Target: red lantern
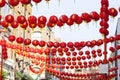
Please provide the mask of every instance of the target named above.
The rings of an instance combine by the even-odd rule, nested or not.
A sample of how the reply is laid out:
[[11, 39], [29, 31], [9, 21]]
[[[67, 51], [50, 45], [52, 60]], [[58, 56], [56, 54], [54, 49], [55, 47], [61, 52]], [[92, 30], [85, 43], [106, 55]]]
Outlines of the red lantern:
[[76, 61], [76, 57], [72, 57], [72, 61]]
[[52, 48], [51, 53], [53, 56], [55, 55], [57, 51], [56, 48]]
[[102, 19], [100, 22], [100, 26], [107, 29], [109, 26], [108, 22], [106, 20]]
[[78, 53], [80, 56], [83, 55], [83, 51], [79, 51]]
[[106, 21], [110, 20], [109, 19], [108, 15], [109, 16], [106, 12], [100, 12], [100, 18], [105, 20]]
[[72, 54], [70, 52], [66, 52], [66, 55], [69, 56]]
[[96, 21], [100, 20], [99, 19], [99, 14], [95, 11], [94, 11], [90, 13], [91, 18]]
[[26, 20], [25, 16], [21, 15], [17, 17], [17, 21], [21, 24], [25, 23], [26, 21]]
[[68, 19], [69, 18], [65, 15], [61, 15], [59, 19], [60, 19], [61, 22], [66, 23], [67, 23]]
[[87, 13], [82, 13], [82, 15], [81, 16], [84, 21], [87, 22], [87, 23], [91, 21], [91, 18], [89, 14]]
[[30, 4], [31, 0], [20, 0], [22, 4], [26, 5], [29, 4]]
[[81, 66], [82, 64], [82, 62], [78, 62], [78, 65]]
[[108, 30], [104, 28], [100, 28], [99, 31], [100, 33], [105, 35], [105, 36], [109, 34], [109, 31]]
[[112, 53], [116, 51], [114, 47], [110, 47], [109, 49]]
[[0, 3], [0, 7], [1, 7], [5, 6], [6, 2], [6, 0], [1, 0]]
[[58, 20], [57, 22], [57, 26], [62, 27], [64, 24], [62, 21]]
[[68, 52], [69, 49], [66, 47], [65, 49], [64, 47], [64, 52]]
[[45, 16], [41, 16], [39, 17], [38, 18], [38, 23], [45, 24], [46, 24], [47, 20]]
[[19, 24], [17, 23], [19, 22], [15, 21], [11, 23], [12, 28], [17, 28]]
[[85, 47], [85, 42], [83, 41], [80, 42], [80, 47]]
[[37, 40], [33, 40], [32, 43], [32, 45], [37, 46], [39, 45], [39, 41]]
[[38, 3], [42, 1], [43, 0], [32, 0], [36, 3]]
[[100, 9], [100, 12], [103, 12], [108, 13], [108, 6], [104, 5], [102, 5]]
[[81, 57], [83, 61], [84, 60], [87, 58], [84, 56]]
[[53, 46], [56, 48], [58, 48], [60, 44], [58, 43], [60, 42], [54, 42]]
[[50, 15], [49, 22], [56, 24], [58, 20], [57, 16], [53, 15], [51, 17]]
[[29, 23], [29, 27], [33, 29], [37, 27], [37, 23], [33, 24]]
[[44, 51], [45, 54], [48, 55], [49, 55], [50, 51], [49, 47], [48, 49], [47, 47]]
[[86, 59], [91, 59], [91, 56], [89, 55], [85, 56], [88, 58]]
[[73, 43], [72, 42], [68, 42], [67, 45], [70, 49], [71, 48], [73, 47]]
[[9, 14], [6, 16], [5, 17], [5, 21], [9, 23], [11, 23], [15, 20], [14, 19], [13, 15]]
[[56, 25], [54, 23], [48, 22], [47, 25], [48, 27], [52, 28]]
[[108, 0], [101, 0], [101, 5], [104, 5], [109, 6], [109, 4]]
[[8, 40], [11, 42], [15, 41], [15, 36], [13, 35], [9, 35]]
[[99, 46], [103, 44], [103, 40], [101, 39], [97, 40], [97, 44], [96, 42], [97, 46]]
[[86, 50], [88, 51], [85, 51], [85, 54], [88, 55], [90, 54], [90, 51]]
[[2, 21], [0, 22], [2, 26], [2, 27], [7, 28], [8, 27], [8, 23], [6, 21]]
[[81, 59], [81, 57], [79, 56], [77, 56], [77, 60], [80, 61]]
[[52, 41], [48, 41], [50, 42], [47, 42], [47, 47], [53, 47], [54, 43]]
[[68, 18], [68, 21], [65, 23], [70, 26], [74, 24], [71, 18]]
[[41, 47], [44, 47], [46, 43], [45, 41], [41, 40], [39, 43], [40, 48]]
[[67, 61], [71, 61], [71, 57], [67, 57]]
[[23, 38], [22, 37], [18, 37], [16, 40], [17, 43], [23, 43]]
[[27, 28], [28, 24], [29, 23], [25, 21], [23, 24], [20, 24], [20, 28], [21, 27], [25, 29]]
[[67, 64], [70, 65], [71, 65], [71, 61], [68, 61]]
[[28, 18], [28, 22], [31, 24], [33, 24], [37, 23], [37, 18], [34, 16], [29, 16]]
[[75, 23], [79, 25], [80, 24], [81, 24], [83, 20], [82, 19], [80, 16], [77, 21]]
[[8, 3], [13, 6], [17, 6], [19, 4], [19, 0], [8, 0]]
[[73, 22], [77, 22], [77, 21], [79, 18], [80, 17], [76, 14], [72, 14], [70, 17]]
[[26, 39], [24, 39], [24, 45], [29, 45], [31, 42], [32, 41], [28, 38]]
[[72, 52], [72, 55], [75, 56], [77, 55], [77, 52]]
[[74, 42], [74, 47], [78, 48], [80, 45], [80, 43], [78, 42]]
[[61, 42], [60, 45], [61, 48], [65, 48], [66, 47], [66, 43], [65, 42]]
[[117, 10], [114, 8], [110, 8], [109, 11], [109, 15], [113, 17], [116, 17], [118, 14]]

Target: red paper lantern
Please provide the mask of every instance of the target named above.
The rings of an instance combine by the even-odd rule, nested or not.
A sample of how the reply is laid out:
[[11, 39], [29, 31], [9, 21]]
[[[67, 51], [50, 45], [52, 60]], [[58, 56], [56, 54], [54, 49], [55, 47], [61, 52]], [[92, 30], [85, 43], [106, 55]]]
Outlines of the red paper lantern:
[[87, 23], [91, 21], [91, 18], [89, 14], [87, 13], [82, 13], [82, 15], [81, 16], [84, 21], [87, 22]]
[[19, 0], [8, 0], [8, 3], [13, 6], [17, 6], [19, 4]]
[[17, 21], [13, 21], [11, 24], [12, 29], [13, 28], [17, 28], [19, 25]]
[[6, 2], [6, 0], [1, 0], [0, 3], [0, 7], [1, 7], [5, 6]]
[[0, 22], [2, 26], [2, 27], [7, 28], [8, 27], [8, 23], [6, 21], [2, 21]]
[[57, 50], [56, 48], [52, 48], [51, 53], [53, 56], [56, 54]]
[[37, 23], [37, 18], [36, 17], [32, 15], [33, 16], [29, 16], [28, 18], [28, 22], [31, 24], [33, 24]]
[[47, 20], [45, 16], [39, 16], [38, 19], [38, 23], [45, 24], [46, 24]]
[[44, 47], [46, 43], [45, 41], [41, 40], [39, 43], [40, 48], [41, 47]]
[[110, 42], [114, 42], [115, 41], [115, 37], [111, 36], [110, 35], [109, 40]]
[[83, 51], [79, 51], [78, 53], [80, 56], [83, 55]]
[[78, 65], [81, 66], [82, 64], [82, 62], [78, 62]]
[[42, 1], [43, 0], [32, 0], [36, 3], [38, 3]]
[[15, 36], [13, 35], [9, 35], [8, 40], [11, 42], [15, 41]]
[[81, 57], [79, 56], [77, 56], [77, 60], [80, 61], [81, 59]]
[[52, 28], [56, 25], [54, 23], [48, 22], [47, 25], [48, 27]]
[[71, 61], [71, 57], [67, 57], [67, 61]]
[[66, 47], [65, 49], [64, 47], [64, 52], [68, 52], [69, 49]]
[[37, 40], [33, 40], [32, 43], [33, 46], [38, 46], [39, 45], [39, 41]]
[[66, 47], [66, 43], [65, 42], [61, 42], [60, 45], [61, 48], [65, 48]]
[[74, 44], [72, 42], [68, 42], [67, 45], [69, 48], [72, 48]]
[[77, 55], [77, 52], [72, 52], [72, 55], [75, 56]]
[[95, 11], [94, 11], [90, 13], [91, 18], [96, 21], [100, 20], [99, 19], [99, 14]]
[[110, 47], [109, 49], [111, 52], [115, 52], [116, 51], [114, 47]]
[[37, 27], [37, 23], [33, 24], [29, 23], [29, 27], [33, 29]]
[[26, 5], [31, 3], [31, 0], [20, 0], [22, 4]]
[[9, 23], [11, 23], [15, 20], [14, 19], [13, 15], [9, 14], [6, 16], [5, 17], [5, 21]]
[[88, 55], [90, 54], [90, 51], [86, 50], [88, 51], [85, 51], [85, 54]]
[[50, 51], [49, 47], [48, 49], [47, 47], [44, 51], [45, 54], [48, 55], [49, 55]]
[[108, 22], [106, 20], [102, 19], [100, 22], [100, 26], [103, 28], [106, 28], [106, 30], [109, 26]]
[[65, 23], [70, 26], [74, 24], [71, 18], [68, 18], [68, 21]]
[[88, 58], [86, 59], [91, 59], [91, 56], [89, 55], [85, 56]]
[[77, 21], [79, 18], [80, 17], [76, 14], [72, 14], [70, 17], [73, 22], [77, 22]]
[[22, 37], [18, 37], [16, 40], [17, 43], [23, 43], [23, 38]]
[[103, 12], [108, 13], [108, 6], [106, 5], [102, 5], [100, 9], [100, 12]]
[[67, 23], [68, 19], [68, 17], [64, 14], [65, 15], [61, 15], [59, 19], [61, 22], [66, 23]]
[[62, 27], [64, 24], [62, 21], [58, 20], [57, 22], [57, 26]]
[[58, 48], [60, 46], [59, 42], [54, 42], [53, 46], [56, 48]]
[[71, 61], [67, 61], [67, 64], [70, 65], [71, 65]]
[[116, 17], [118, 14], [117, 10], [114, 8], [110, 8], [109, 11], [109, 15], [113, 17]]
[[100, 33], [105, 35], [105, 36], [109, 34], [109, 31], [108, 30], [104, 28], [100, 28], [99, 31]]
[[46, 25], [47, 24], [37, 23], [38, 27], [40, 28], [44, 28]]
[[110, 20], [109, 19], [108, 15], [109, 16], [110, 15], [105, 12], [100, 12], [100, 18], [105, 20], [106, 21]]
[[17, 21], [21, 24], [25, 23], [26, 21], [26, 20], [25, 16], [21, 15], [20, 14], [17, 18]]
[[54, 43], [52, 41], [48, 41], [50, 42], [47, 42], [47, 47], [53, 47]]
[[80, 42], [80, 47], [85, 47], [85, 42], [83, 41]]
[[109, 6], [109, 4], [108, 0], [101, 0], [101, 5], [104, 5]]
[[78, 19], [75, 23], [79, 25], [80, 24], [81, 24], [83, 20], [82, 19], [79, 15], [79, 18]]
[[72, 61], [76, 61], [76, 57], [72, 57]]
[[84, 60], [87, 58], [84, 56], [81, 57], [83, 61]]
[[25, 29], [27, 28], [28, 24], [28, 22], [26, 20], [24, 23], [20, 24], [20, 28], [21, 27]]
[[101, 39], [97, 40], [97, 44], [96, 42], [97, 46], [99, 46], [103, 44], [103, 40]]
[[72, 54], [70, 52], [66, 52], [66, 55], [69, 56]]
[[56, 24], [58, 20], [57, 16], [53, 15], [51, 17], [50, 15], [49, 22]]

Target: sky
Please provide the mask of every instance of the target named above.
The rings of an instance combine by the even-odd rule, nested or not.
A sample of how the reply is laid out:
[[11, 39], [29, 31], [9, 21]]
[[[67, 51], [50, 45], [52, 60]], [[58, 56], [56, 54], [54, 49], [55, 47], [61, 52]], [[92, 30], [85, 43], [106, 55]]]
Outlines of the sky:
[[[75, 13], [76, 14], [80, 15], [85, 12], [89, 13], [93, 11], [97, 11], [99, 13], [101, 5], [100, 2], [102, 0], [51, 0], [48, 5], [48, 3], [47, 3], [43, 0], [42, 1], [42, 2], [38, 4], [37, 5], [37, 6], [33, 4], [34, 5], [32, 9], [33, 9], [32, 12], [33, 10], [32, 14], [38, 17], [39, 16], [43, 15], [47, 17], [48, 20], [50, 16], [55, 15], [58, 17], [59, 17], [64, 14], [65, 14], [69, 17], [70, 15]], [[56, 38], [60, 38], [62, 42], [63, 41], [67, 42], [70, 41], [74, 42], [77, 41], [83, 41], [94, 40], [102, 38], [101, 34], [99, 32], [99, 27], [100, 29], [99, 22], [100, 20], [96, 22], [91, 21], [91, 22], [87, 24], [83, 22], [83, 23], [78, 26], [77, 24], [70, 26], [64, 25], [61, 29], [57, 26], [55, 26], [52, 30], [54, 33], [56, 37]], [[114, 35], [116, 27], [118, 17], [120, 17], [120, 15], [119, 13], [117, 17], [113, 19], [114, 18], [110, 18], [109, 22], [109, 26], [110, 25], [108, 29], [109, 29], [109, 35], [107, 36], [111, 36]], [[111, 7], [115, 7], [118, 11], [118, 7], [120, 6], [120, 0], [109, 0], [109, 8]]]

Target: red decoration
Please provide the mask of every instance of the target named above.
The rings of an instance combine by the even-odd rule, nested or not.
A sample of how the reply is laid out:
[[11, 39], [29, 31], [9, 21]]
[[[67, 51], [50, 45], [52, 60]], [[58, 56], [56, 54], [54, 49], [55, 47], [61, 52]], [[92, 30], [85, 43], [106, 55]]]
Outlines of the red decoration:
[[62, 21], [58, 20], [57, 22], [57, 26], [62, 27], [64, 24]]
[[67, 45], [69, 48], [72, 48], [74, 44], [72, 42], [68, 42]]
[[28, 22], [31, 24], [33, 24], [37, 23], [37, 18], [34, 16], [29, 16], [28, 18]]
[[45, 41], [41, 40], [39, 43], [40, 48], [41, 47], [44, 47], [46, 43]]
[[67, 23], [68, 19], [69, 18], [65, 15], [61, 15], [59, 19], [61, 22], [66, 23]]
[[17, 43], [23, 43], [23, 38], [22, 37], [18, 37], [16, 40]]
[[74, 24], [71, 18], [68, 18], [68, 21], [65, 23], [70, 26]]
[[108, 15], [109, 16], [106, 12], [100, 12], [100, 18], [105, 20], [106, 21], [110, 20], [109, 19]]
[[61, 48], [65, 48], [66, 47], [66, 43], [65, 42], [61, 42], [60, 45]]
[[58, 20], [58, 19], [55, 15], [52, 15], [51, 17], [50, 15], [49, 22], [56, 24]]
[[11, 42], [15, 41], [15, 36], [13, 35], [9, 35], [8, 40]]
[[101, 4], [104, 5], [109, 6], [108, 0], [101, 0]]
[[26, 20], [25, 16], [21, 15], [20, 14], [17, 18], [17, 20], [20, 24], [24, 24], [26, 21]]
[[48, 22], [47, 25], [48, 27], [52, 28], [56, 25], [54, 23]]
[[49, 55], [50, 51], [49, 47], [48, 49], [47, 47], [44, 51], [45, 54], [48, 55]]
[[29, 4], [30, 4], [31, 0], [20, 0], [22, 4], [26, 5]]
[[53, 47], [54, 43], [52, 41], [48, 41], [50, 42], [47, 42], [47, 47]]
[[37, 40], [33, 40], [32, 43], [32, 45], [37, 46], [39, 45], [39, 41]]
[[59, 42], [54, 42], [53, 46], [56, 48], [58, 48], [60, 46]]
[[5, 17], [5, 21], [9, 23], [11, 23], [15, 20], [14, 19], [13, 15], [9, 14], [6, 16]]
[[109, 15], [113, 17], [116, 17], [118, 13], [116, 9], [114, 8], [110, 8], [109, 11]]
[[38, 23], [45, 24], [46, 24], [47, 20], [45, 16], [39, 16], [38, 19]]
[[100, 26], [103, 28], [106, 28], [106, 30], [109, 26], [108, 22], [106, 20], [102, 19], [100, 22]]
[[77, 19], [76, 24], [78, 24], [78, 25], [82, 23], [82, 21], [83, 21], [81, 17], [79, 15], [78, 21]]
[[8, 0], [8, 3], [13, 6], [17, 6], [19, 4], [19, 0]]
[[11, 24], [12, 28], [17, 28], [18, 26], [19, 25], [17, 21], [13, 21]]
[[84, 21], [87, 22], [87, 23], [91, 21], [91, 18], [89, 14], [87, 13], [82, 13], [82, 15], [81, 16]]
[[8, 23], [6, 21], [2, 21], [0, 22], [2, 26], [2, 27], [7, 28], [8, 27]]
[[43, 28], [47, 25], [45, 24], [39, 23], [37, 24], [39, 28]]
[[28, 24], [29, 23], [25, 21], [24, 23], [20, 24], [20, 28], [21, 27], [25, 29], [27, 28]]
[[33, 24], [29, 23], [29, 27], [33, 29], [37, 27], [37, 23]]
[[90, 13], [91, 18], [96, 21], [100, 20], [99, 19], [99, 14], [95, 11], [94, 11]]
[[100, 28], [99, 31], [100, 33], [105, 35], [105, 36], [109, 34], [109, 31], [108, 30], [104, 28]]
[[77, 22], [77, 21], [79, 18], [80, 17], [76, 14], [72, 14], [70, 17], [73, 22]]
[[110, 47], [109, 49], [111, 52], [115, 52], [115, 48], [114, 47]]
[[0, 3], [0, 7], [1, 7], [5, 6], [6, 2], [6, 0], [1, 0]]
[[79, 55], [83, 55], [83, 51], [79, 51], [78, 53]]

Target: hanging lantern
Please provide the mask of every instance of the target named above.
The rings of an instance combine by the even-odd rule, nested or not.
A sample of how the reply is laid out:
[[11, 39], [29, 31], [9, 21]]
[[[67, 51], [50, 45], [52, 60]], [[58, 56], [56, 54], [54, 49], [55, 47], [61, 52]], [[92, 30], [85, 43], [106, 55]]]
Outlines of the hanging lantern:
[[114, 42], [115, 41], [115, 37], [111, 36], [110, 35], [109, 40], [110, 42]]
[[53, 15], [51, 17], [50, 15], [49, 22], [56, 24], [58, 20], [57, 16]]
[[81, 59], [84, 60], [87, 58], [84, 56], [82, 56]]
[[108, 15], [109, 16], [106, 12], [100, 12], [100, 18], [105, 20], [106, 21], [110, 20], [109, 19]]
[[53, 47], [54, 43], [52, 41], [48, 41], [50, 42], [47, 42], [47, 47], [51, 47], [49, 48]]
[[82, 62], [79, 61], [78, 64], [80, 67], [82, 64]]
[[57, 50], [56, 48], [52, 48], [51, 53], [53, 56], [56, 54]]
[[71, 18], [68, 18], [68, 21], [65, 23], [70, 26], [74, 24]]
[[61, 28], [64, 24], [62, 21], [58, 20], [57, 22], [57, 26], [59, 26]]
[[69, 56], [72, 54], [70, 52], [66, 52], [66, 55]]
[[6, 3], [6, 0], [1, 0], [0, 3], [0, 7], [4, 7]]
[[70, 17], [73, 22], [77, 22], [77, 21], [79, 18], [80, 17], [76, 14], [72, 14]]
[[32, 0], [36, 3], [39, 3], [43, 0]]
[[100, 28], [99, 31], [100, 33], [105, 35], [105, 36], [109, 34], [109, 31], [108, 30], [104, 28]]
[[38, 46], [39, 45], [39, 41], [37, 40], [33, 40], [32, 43], [33, 46]]
[[5, 21], [9, 23], [11, 23], [15, 20], [14, 19], [13, 15], [9, 14], [6, 16], [5, 17]]
[[26, 29], [28, 25], [28, 22], [26, 20], [24, 23], [20, 24], [20, 27], [24, 29]]
[[79, 56], [77, 56], [77, 60], [80, 61], [81, 59], [81, 57]]
[[117, 10], [114, 8], [110, 8], [109, 11], [109, 15], [113, 17], [116, 17], [118, 14]]
[[71, 65], [71, 61], [67, 61], [67, 64], [70, 65]]
[[75, 23], [79, 25], [80, 24], [81, 24], [83, 20], [82, 21], [82, 17], [78, 16], [80, 17], [78, 19]]
[[13, 6], [13, 7], [18, 5], [19, 4], [19, 0], [8, 0], [8, 3]]
[[19, 25], [17, 21], [13, 21], [11, 24], [12, 29], [13, 28], [17, 28]]
[[3, 21], [0, 22], [3, 28], [7, 28], [8, 27], [8, 23], [7, 22], [3, 20]]
[[60, 45], [61, 48], [65, 48], [66, 47], [66, 43], [65, 42], [61, 42]]
[[106, 5], [101, 5], [100, 12], [103, 12], [108, 13], [108, 6]]
[[86, 50], [88, 51], [85, 51], [85, 54], [88, 55], [90, 54], [90, 51]]
[[85, 42], [83, 41], [80, 42], [80, 47], [85, 47]]
[[25, 16], [21, 15], [20, 14], [17, 18], [17, 21], [21, 24], [25, 23], [26, 21], [26, 20]]
[[44, 51], [45, 54], [48, 55], [49, 55], [50, 51], [49, 47], [48, 49], [47, 47]]
[[90, 13], [91, 18], [95, 21], [98, 21], [99, 19], [99, 14], [95, 11], [94, 11]]
[[53, 46], [56, 48], [58, 48], [60, 45], [60, 43], [58, 42], [54, 42]]
[[45, 16], [39, 16], [38, 19], [38, 23], [45, 24], [46, 24], [47, 20]]
[[71, 61], [71, 57], [67, 57], [67, 61]]
[[80, 56], [83, 55], [83, 51], [79, 51], [78, 53]]
[[114, 47], [110, 47], [109, 49], [112, 53], [116, 51]]
[[86, 56], [87, 59], [91, 59], [91, 56], [89, 55]]
[[37, 18], [36, 17], [32, 15], [33, 16], [29, 16], [28, 18], [28, 22], [31, 24], [33, 24], [37, 23]]
[[72, 48], [74, 44], [72, 42], [68, 42], [67, 45], [67, 47]]
[[16, 42], [20, 44], [21, 43], [23, 43], [23, 38], [22, 37], [18, 37], [16, 40]]
[[53, 28], [56, 24], [49, 22], [47, 24], [48, 27]]
[[33, 29], [37, 27], [37, 23], [33, 24], [29, 23], [29, 27]]
[[103, 44], [103, 40], [101, 39], [97, 40], [97, 44], [96, 42], [97, 46], [99, 46]]
[[27, 5], [31, 3], [31, 0], [20, 0], [22, 4]]
[[28, 45], [31, 44], [31, 40], [28, 38], [26, 39], [24, 39], [24, 45]]
[[72, 55], [75, 56], [77, 55], [77, 52], [72, 52]]
[[66, 47], [65, 49], [64, 47], [64, 52], [68, 52], [69, 49]]
[[100, 26], [103, 28], [106, 28], [106, 30], [109, 26], [108, 22], [106, 20], [102, 19], [100, 22]]
[[13, 35], [9, 35], [8, 38], [9, 41], [11, 42], [15, 41], [15, 36]]
[[80, 45], [80, 43], [78, 42], [74, 42], [74, 47], [78, 48]]
[[87, 23], [91, 21], [91, 18], [89, 14], [87, 13], [82, 13], [81, 18]]
[[109, 6], [109, 4], [108, 0], [101, 0], [101, 5], [104, 5]]
[[44, 47], [46, 44], [46, 42], [42, 40], [40, 42], [39, 40], [39, 45], [40, 47]]
[[61, 22], [66, 23], [67, 23], [68, 19], [68, 17], [64, 14], [65, 15], [61, 15], [59, 19]]
[[76, 61], [76, 57], [72, 57], [72, 61]]

